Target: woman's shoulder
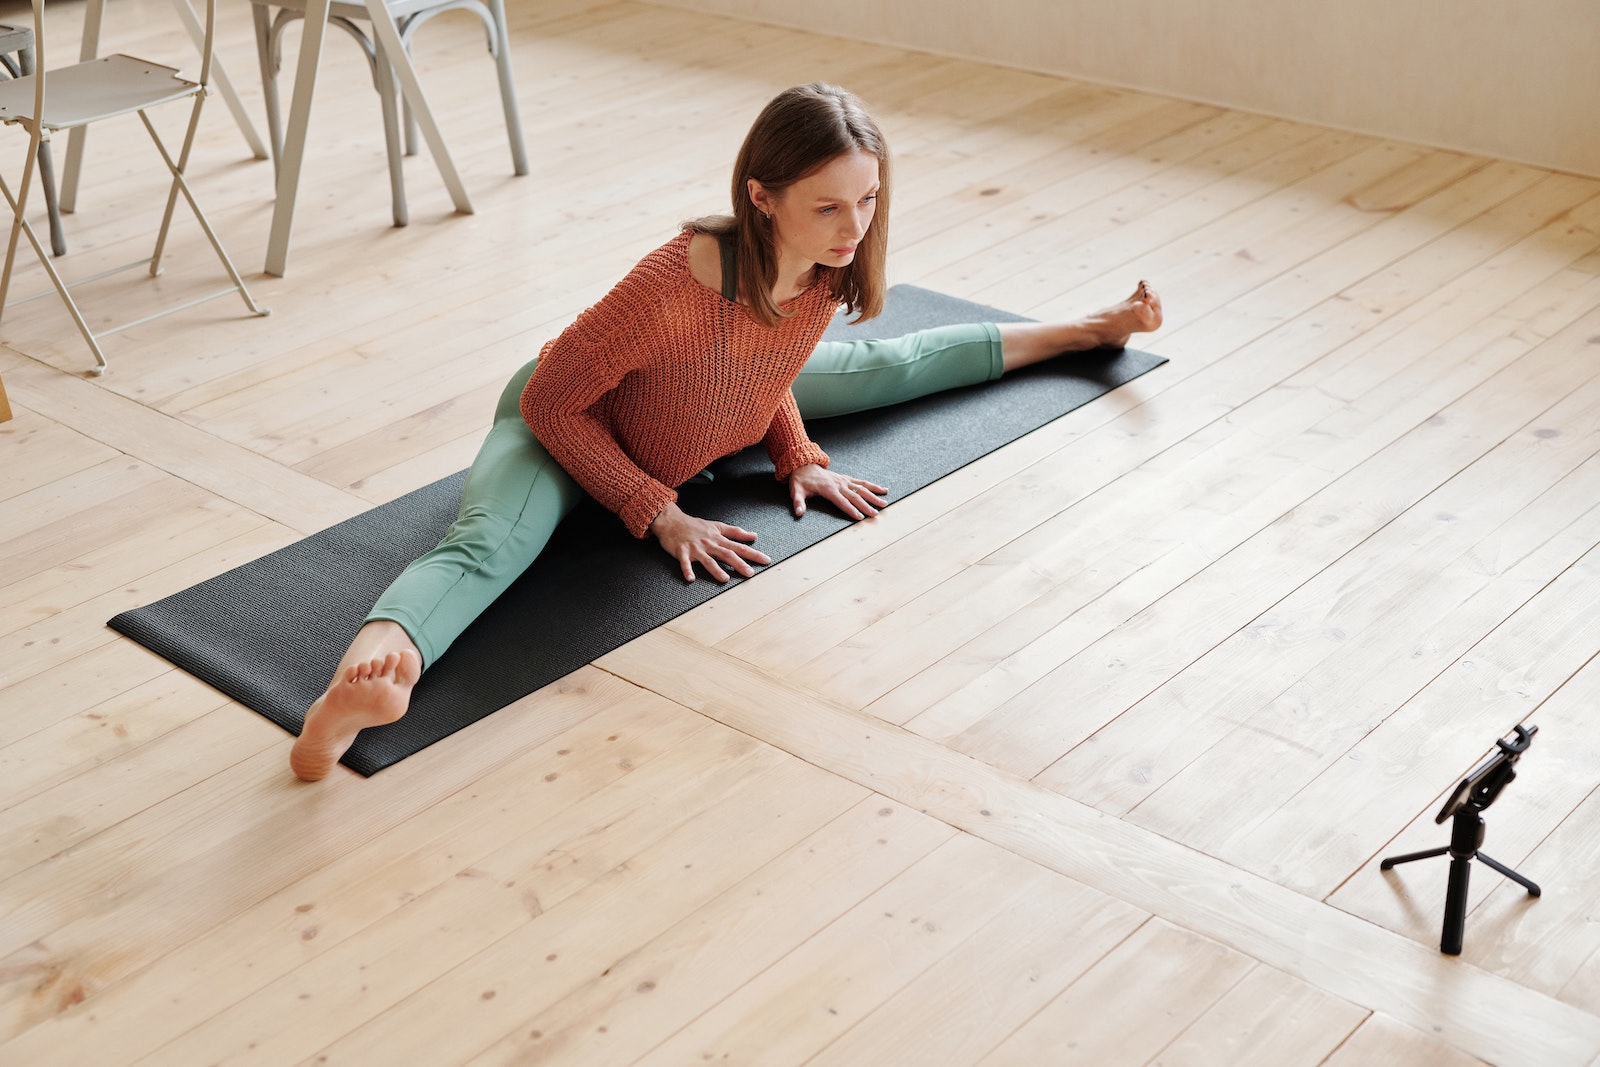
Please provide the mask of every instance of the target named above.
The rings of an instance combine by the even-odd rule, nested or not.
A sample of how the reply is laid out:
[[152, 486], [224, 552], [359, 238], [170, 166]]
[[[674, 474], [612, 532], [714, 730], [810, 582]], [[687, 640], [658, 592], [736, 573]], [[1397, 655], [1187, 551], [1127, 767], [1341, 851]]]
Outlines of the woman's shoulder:
[[686, 227], [683, 233], [688, 235], [685, 250], [686, 268], [691, 278], [703, 288], [720, 294], [722, 287], [722, 253], [719, 238], [709, 233]]
[[690, 277], [690, 246], [694, 233], [685, 228], [664, 244], [644, 256], [628, 274], [624, 280], [637, 284], [668, 289], [679, 287]]
[[672, 239], [644, 256], [590, 311], [603, 310], [607, 319], [637, 320], [641, 316], [657, 315], [681, 307], [694, 299], [693, 289], [700, 288], [689, 273], [688, 254], [690, 232], [682, 231]]

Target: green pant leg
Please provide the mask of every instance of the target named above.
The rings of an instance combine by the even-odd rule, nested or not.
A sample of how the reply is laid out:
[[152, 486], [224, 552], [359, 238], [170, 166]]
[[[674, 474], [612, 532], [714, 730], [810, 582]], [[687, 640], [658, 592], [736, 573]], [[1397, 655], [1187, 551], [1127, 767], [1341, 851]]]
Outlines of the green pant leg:
[[820, 342], [792, 386], [802, 418], [820, 418], [888, 406], [952, 388], [998, 379], [1003, 369], [1000, 334], [995, 324], [983, 323], [932, 328], [888, 340]]
[[367, 620], [385, 619], [401, 624], [420, 650], [425, 669], [533, 562], [562, 518], [582, 499], [584, 493], [539, 443], [520, 416], [520, 395], [534, 364], [530, 363], [511, 379], [497, 404], [494, 423], [468, 474], [457, 519], [439, 545], [411, 563], [377, 601]]

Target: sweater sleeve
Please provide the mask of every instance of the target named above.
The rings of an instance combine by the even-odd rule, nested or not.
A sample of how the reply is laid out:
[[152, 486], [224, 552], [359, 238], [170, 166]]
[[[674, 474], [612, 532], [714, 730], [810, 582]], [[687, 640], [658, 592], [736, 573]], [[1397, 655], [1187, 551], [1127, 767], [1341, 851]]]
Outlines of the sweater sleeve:
[[560, 336], [546, 345], [521, 397], [521, 414], [541, 444], [590, 496], [618, 515], [633, 536], [643, 538], [655, 517], [678, 496], [673, 490], [647, 474], [624, 451], [606, 425], [593, 414], [592, 406], [621, 381], [631, 368], [627, 354], [638, 350], [636, 335], [656, 304], [651, 289], [635, 270], [599, 302], [581, 314]]
[[784, 482], [798, 467], [814, 463], [824, 467], [829, 466], [829, 458], [821, 448], [808, 438], [792, 390], [786, 389], [765, 435], [763, 443], [774, 464], [776, 478]]

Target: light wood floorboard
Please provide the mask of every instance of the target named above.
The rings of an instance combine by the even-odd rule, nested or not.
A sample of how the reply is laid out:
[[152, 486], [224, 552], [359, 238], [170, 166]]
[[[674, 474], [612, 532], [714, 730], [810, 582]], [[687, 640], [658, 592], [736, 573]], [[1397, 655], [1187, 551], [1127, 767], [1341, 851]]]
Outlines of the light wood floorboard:
[[[416, 61], [476, 210], [456, 215], [426, 154], [405, 161], [412, 224], [391, 227], [379, 112], [364, 62], [342, 33], [328, 37], [287, 277], [262, 274], [273, 180], [214, 101], [195, 149], [191, 183], [270, 318], [223, 298], [110, 336], [101, 379], [54, 296], [7, 308], [0, 345], [0, 1064], [595, 1064], [1600, 1065], [1600, 744], [1594, 741], [1600, 641], [1600, 181], [1107, 87], [622, 0], [509, 0], [510, 38], [533, 173], [512, 176], [493, 73], [474, 19], [447, 13], [419, 34]], [[1165, 295], [1166, 327], [1140, 344], [1171, 361], [371, 779], [292, 780], [283, 731], [103, 626], [106, 619], [259, 556], [468, 464], [505, 378], [683, 220], [724, 206], [728, 167], [751, 117], [778, 88], [822, 78], [865, 97], [895, 148], [891, 277], [1041, 318], [1085, 312], [1150, 278]], [[1485, 851], [1542, 883], [1536, 900], [1482, 865], [1473, 872], [1464, 956], [1437, 952], [1446, 860], [1377, 871], [1379, 857], [1446, 843], [1432, 815], [1455, 780], [1518, 721], [1541, 730], [1489, 822]], [[146, 255], [165, 191], [159, 160], [135, 122], [94, 130], [62, 270], [80, 280]], [[74, 290], [101, 327], [211, 291], [221, 274], [181, 208], [163, 276], [124, 271]], [[109, 7], [104, 46], [183, 67], [194, 55], [164, 0], [120, 0]], [[249, 106], [263, 114], [248, 4], [221, 4], [219, 48]], [[83, 0], [56, 0], [46, 11], [57, 56], [78, 36]], [[15, 292], [45, 284], [24, 255]]]

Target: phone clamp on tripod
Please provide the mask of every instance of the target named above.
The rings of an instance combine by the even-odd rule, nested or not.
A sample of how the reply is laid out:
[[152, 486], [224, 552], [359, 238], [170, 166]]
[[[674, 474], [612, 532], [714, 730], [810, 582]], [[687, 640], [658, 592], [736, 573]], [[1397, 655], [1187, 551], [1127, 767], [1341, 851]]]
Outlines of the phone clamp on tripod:
[[1385, 858], [1380, 863], [1381, 870], [1388, 870], [1399, 864], [1448, 854], [1451, 860], [1440, 949], [1444, 954], [1459, 955], [1462, 950], [1470, 874], [1474, 858], [1525, 888], [1533, 898], [1542, 895], [1539, 886], [1515, 871], [1479, 851], [1485, 837], [1485, 826], [1482, 814], [1516, 776], [1515, 765], [1521, 754], [1526, 751], [1537, 728], [1517, 725], [1512, 739], [1498, 738], [1495, 750], [1462, 779], [1434, 819], [1439, 824], [1453, 818], [1451, 842], [1448, 846]]

